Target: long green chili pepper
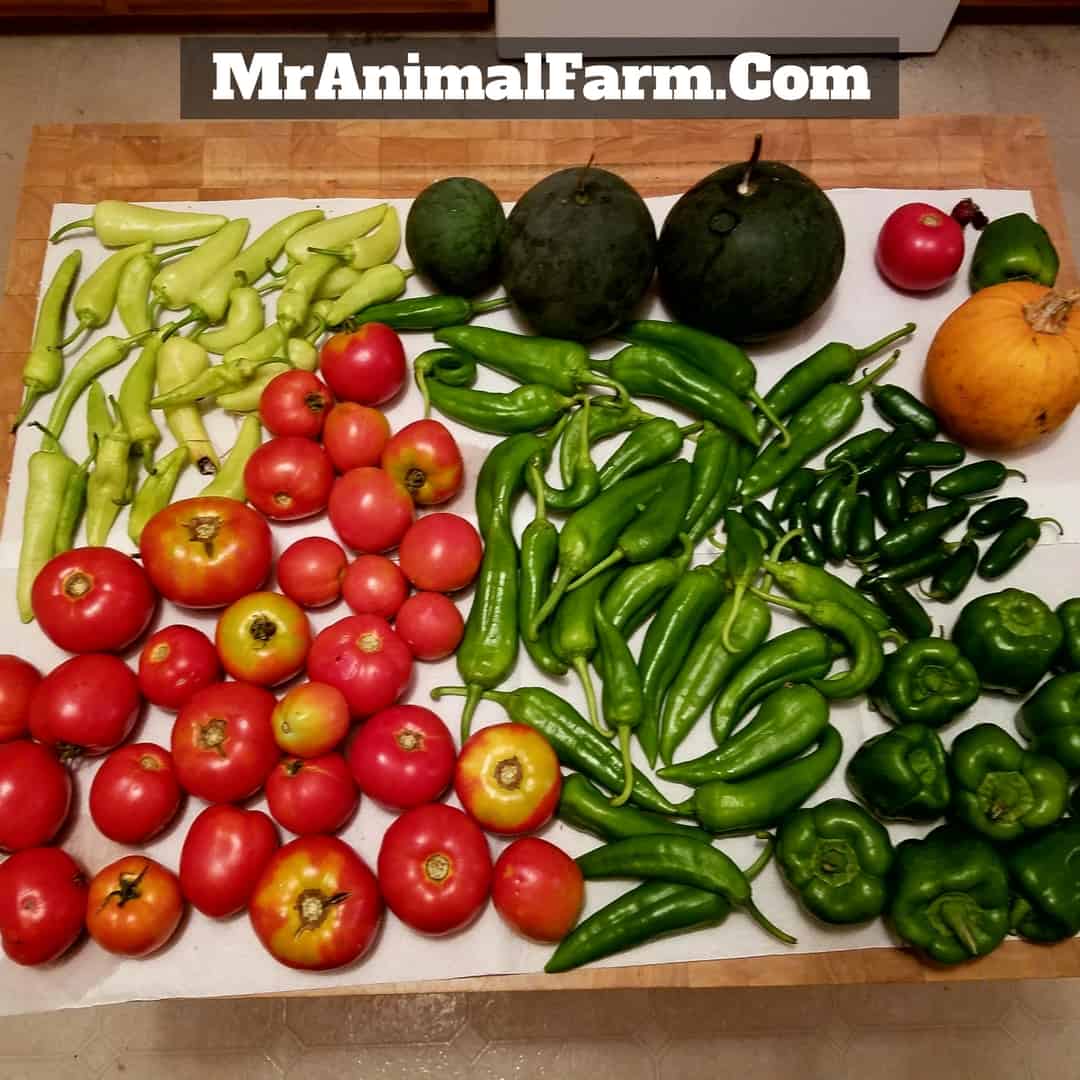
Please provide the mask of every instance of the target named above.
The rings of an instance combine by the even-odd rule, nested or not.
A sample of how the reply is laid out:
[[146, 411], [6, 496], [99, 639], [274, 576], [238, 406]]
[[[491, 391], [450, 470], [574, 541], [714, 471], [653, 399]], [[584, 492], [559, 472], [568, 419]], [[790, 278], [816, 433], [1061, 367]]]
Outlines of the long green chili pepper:
[[110, 532], [122, 506], [128, 502], [129, 468], [131, 439], [118, 414], [112, 429], [99, 443], [93, 469], [88, 478], [86, 512], [86, 539], [89, 546], [105, 546]]
[[[668, 481], [674, 463], [637, 474], [615, 485], [570, 516], [561, 530], [559, 541], [559, 569], [551, 592], [525, 633], [534, 637], [543, 623], [555, 609], [572, 582], [608, 557], [612, 552], [624, 528], [640, 514], [640, 507], [652, 500]], [[677, 529], [681, 524], [681, 518], [674, 522]]]
[[971, 515], [966, 524], [966, 538], [985, 538], [997, 534], [1027, 513], [1029, 505], [1025, 499], [1018, 497], [1007, 497], [993, 500], [982, 506]]
[[664, 816], [629, 805], [614, 807], [610, 799], [581, 774], [576, 772], [564, 777], [557, 814], [560, 819], [577, 830], [587, 832], [609, 841], [644, 835], [688, 836], [708, 841], [710, 835], [699, 827], [675, 822]]
[[916, 443], [902, 455], [898, 463], [901, 468], [925, 468], [929, 469], [948, 468], [961, 464], [967, 453], [961, 445], [949, 441], [939, 440]]
[[53, 244], [71, 231], [90, 227], [105, 247], [117, 247], [138, 242], [150, 242], [158, 244], [178, 243], [207, 236], [224, 226], [228, 219], [221, 215], [160, 209], [116, 200], [104, 200], [96, 203], [91, 217], [71, 222], [57, 229], [49, 238]]
[[849, 556], [854, 563], [860, 564], [873, 558], [877, 549], [876, 521], [871, 497], [865, 493], [858, 493], [852, 516]]
[[615, 571], [610, 570], [595, 578], [584, 588], [566, 596], [557, 607], [551, 622], [551, 645], [556, 656], [565, 662], [574, 670], [584, 693], [589, 720], [606, 736], [614, 734], [604, 726], [589, 668], [589, 662], [597, 652], [599, 641], [594, 609], [614, 576]]
[[489, 453], [478, 475], [475, 492], [475, 505], [478, 527], [481, 535], [495, 524], [498, 518], [505, 516], [525, 487], [526, 472], [532, 466], [543, 468], [549, 460], [554, 446], [567, 422], [565, 417], [545, 434], [523, 433], [503, 439]]
[[822, 629], [834, 632], [842, 638], [851, 657], [849, 670], [808, 681], [827, 698], [838, 699], [853, 698], [868, 688], [880, 675], [884, 665], [884, 654], [877, 631], [856, 612], [844, 603], [830, 600], [820, 600], [805, 604], [754, 589], [755, 595], [764, 600], [796, 611]]
[[711, 532], [726, 510], [733, 502], [741, 473], [740, 444], [731, 433], [706, 422], [698, 438], [691, 465], [691, 500], [686, 512], [686, 533], [695, 544]]
[[1062, 536], [1065, 531], [1059, 521], [1051, 517], [1030, 518], [1022, 517], [1001, 531], [983, 554], [978, 565], [979, 576], [986, 580], [994, 580], [1002, 576], [1019, 563], [1039, 542], [1042, 526], [1047, 523], [1054, 525]]
[[[309, 236], [308, 252], [335, 256], [354, 269], [366, 270], [389, 262], [397, 254], [401, 237], [399, 216], [393, 205], [387, 205], [382, 218], [374, 228], [369, 230], [363, 235], [354, 235], [342, 244], [320, 245], [310, 242]], [[313, 233], [320, 229], [330, 230], [336, 219], [331, 220], [309, 231]]]
[[121, 274], [116, 295], [116, 310], [128, 334], [135, 335], [151, 330], [153, 326], [151, 307], [151, 286], [158, 271], [166, 260], [184, 255], [195, 249], [189, 246], [160, 253], [148, 252], [138, 255], [125, 265]]
[[10, 430], [15, 431], [24, 420], [39, 399], [56, 389], [63, 377], [63, 361], [60, 347], [68, 297], [81, 266], [82, 254], [77, 249], [62, 260], [44, 293], [35, 326], [31, 349], [24, 365], [22, 380], [25, 390], [21, 405]]
[[102, 374], [123, 361], [142, 337], [122, 339], [112, 336], [105, 336], [89, 347], [69, 370], [54, 398], [47, 425], [48, 432], [55, 438], [60, 438], [73, 406], [88, 386]]
[[805, 502], [819, 484], [821, 474], [813, 469], [803, 467], [793, 471], [776, 489], [772, 502], [772, 513], [778, 521], [786, 520], [796, 505]]
[[823, 568], [793, 560], [780, 562], [775, 556], [775, 550], [773, 556], [763, 562], [763, 566], [781, 590], [791, 599], [807, 604], [825, 600], [845, 604], [877, 631], [887, 631], [890, 625], [888, 614], [843, 579]]
[[[501, 704], [513, 722], [527, 725], [546, 737], [562, 764], [581, 773], [610, 792], [617, 793], [623, 787], [623, 768], [619, 751], [566, 701], [543, 687], [520, 687], [513, 691], [484, 691], [479, 697]], [[686, 813], [692, 800], [676, 805], [661, 794], [642, 772], [636, 768], [630, 801], [642, 808], [659, 814], [676, 815]], [[436, 701], [445, 696], [466, 696], [468, 690], [458, 687], [439, 687], [431, 691]]]
[[304, 210], [292, 214], [270, 226], [251, 243], [228, 262], [216, 270], [200, 287], [191, 300], [191, 313], [200, 321], [211, 324], [220, 322], [230, 305], [232, 292], [241, 287], [252, 286], [267, 272], [269, 267], [280, 255], [289, 239], [302, 230], [323, 220], [325, 214], [320, 210]]
[[658, 774], [661, 778], [695, 787], [717, 780], [738, 780], [758, 773], [796, 757], [820, 738], [829, 721], [828, 700], [810, 685], [792, 683], [773, 690], [764, 700], [757, 714], [721, 746], [695, 759], [660, 769]]
[[944, 533], [962, 521], [967, 515], [970, 508], [966, 501], [958, 499], [915, 515], [886, 531], [878, 540], [878, 555], [883, 562], [890, 564], [902, 563], [925, 550], [943, 537]]
[[152, 473], [154, 469], [153, 457], [161, 438], [161, 433], [151, 414], [150, 401], [154, 394], [157, 372], [157, 360], [162, 344], [161, 333], [156, 333], [147, 338], [138, 357], [125, 374], [117, 398], [117, 404], [120, 416], [132, 440], [132, 453], [140, 458], [147, 471]]
[[870, 592], [883, 610], [888, 613], [892, 626], [904, 636], [909, 639], [927, 638], [933, 635], [933, 622], [917, 599], [904, 586], [886, 581], [876, 583]]
[[312, 247], [339, 248], [355, 239], [370, 233], [381, 224], [391, 208], [385, 202], [347, 214], [319, 221], [294, 232], [285, 242], [285, 251], [291, 263], [302, 263], [313, 259]]
[[75, 544], [75, 538], [85, 510], [89, 472], [96, 456], [96, 445], [71, 476], [64, 490], [61, 508], [58, 516], [53, 543], [53, 554], [57, 555], [72, 549]]
[[855, 383], [830, 383], [821, 390], [791, 418], [788, 427], [792, 442], [786, 448], [777, 437], [755, 458], [743, 479], [741, 490], [743, 501], [751, 501], [777, 486], [781, 481], [854, 426], [863, 412], [862, 395], [894, 365], [899, 354], [895, 352], [892, 357]]
[[467, 354], [480, 364], [525, 384], [541, 384], [569, 397], [591, 384], [607, 386], [615, 390], [621, 400], [625, 400], [626, 391], [617, 381], [590, 370], [588, 352], [581, 343], [550, 338], [521, 335], [488, 327], [459, 325], [440, 328], [434, 335], [436, 341]]
[[[723, 921], [731, 911], [731, 904], [720, 894], [688, 886], [649, 880], [619, 897], [580, 923], [560, 944], [545, 966], [547, 973], [563, 972], [677, 931], [714, 926]], [[770, 836], [765, 849], [752, 866], [743, 873], [751, 881], [771, 860], [773, 844]]]
[[197, 335], [197, 342], [212, 353], [220, 355], [237, 345], [247, 342], [265, 328], [265, 313], [262, 299], [257, 290], [250, 286], [238, 286], [230, 292], [226, 323], [217, 329], [203, 331]]
[[922, 590], [928, 598], [945, 603], [955, 599], [967, 587], [975, 573], [979, 559], [979, 548], [971, 539], [964, 539], [937, 567], [932, 577], [929, 589]]
[[686, 571], [693, 554], [693, 546], [686, 534], [680, 534], [678, 553], [627, 567], [619, 572], [604, 594], [605, 611], [615, 627], [628, 639], [661, 604], [664, 598]]
[[706, 841], [693, 838], [656, 835], [646, 835], [612, 842], [578, 857], [577, 863], [586, 880], [628, 877], [667, 881], [699, 888], [719, 894], [735, 907], [744, 910], [768, 934], [788, 944], [796, 944], [796, 939], [778, 928], [760, 912], [753, 900], [748, 879], [729, 857]]
[[146, 477], [136, 493], [129, 513], [128, 534], [133, 544], [138, 545], [143, 529], [150, 518], [170, 504], [179, 477], [189, 458], [187, 448], [181, 444], [158, 461], [154, 473]]
[[657, 320], [640, 320], [621, 327], [615, 336], [632, 344], [655, 345], [672, 350], [705, 373], [714, 377], [739, 396], [748, 398], [757, 407], [769, 424], [778, 430], [782, 438], [786, 438], [786, 430], [767, 402], [756, 390], [757, 371], [753, 363], [740, 347], [719, 337], [686, 325]]
[[22, 537], [17, 576], [17, 603], [21, 620], [29, 623], [34, 618], [31, 600], [32, 587], [38, 573], [54, 554], [54, 540], [66, 490], [78, 467], [63, 451], [55, 435], [34, 423], [44, 434], [42, 447], [29, 458], [27, 495], [21, 523]]
[[739, 781], [714, 780], [696, 789], [694, 805], [697, 818], [704, 827], [715, 833], [752, 831], [777, 824], [786, 814], [800, 806], [822, 786], [835, 769], [841, 756], [843, 741], [836, 727], [827, 726], [815, 748], [810, 753], [769, 770]]
[[843, 562], [847, 557], [851, 543], [852, 521], [857, 495], [857, 476], [853, 475], [846, 483], [842, 484], [827, 505], [822, 522], [822, 537], [826, 553], [833, 562]]
[[326, 323], [332, 327], [344, 324], [374, 305], [380, 305], [394, 300], [404, 292], [409, 278], [414, 272], [410, 269], [402, 269], [391, 262], [364, 270], [359, 280], [329, 306], [326, 316]]
[[809, 681], [827, 675], [833, 661], [833, 647], [826, 634], [814, 627], [800, 627], [784, 633], [768, 641], [746, 658], [723, 688], [713, 704], [711, 722], [713, 736], [718, 746], [723, 744], [733, 729], [754, 704], [782, 685]]
[[503, 309], [509, 305], [509, 298], [504, 296], [484, 301], [473, 301], [463, 297], [447, 295], [434, 295], [403, 299], [392, 302], [372, 305], [357, 313], [352, 321], [358, 324], [378, 322], [398, 331], [431, 331], [467, 323], [475, 316]]
[[627, 437], [599, 471], [599, 486], [603, 490], [632, 474], [668, 461], [681, 450], [685, 436], [700, 428], [700, 423], [682, 428], [671, 419], [657, 417], [632, 430]]
[[[576, 411], [565, 428], [559, 444], [559, 467], [563, 486], [568, 487], [573, 483], [581, 456], [581, 442], [585, 441], [590, 448], [609, 436], [632, 430], [654, 418], [640, 409], [632, 402], [619, 403], [605, 398], [591, 398], [587, 433], [585, 429], [585, 414], [583, 410]], [[446, 381], [445, 375], [441, 374], [442, 381]]]
[[939, 424], [936, 416], [925, 404], [907, 390], [899, 386], [888, 384], [879, 384], [870, 390], [874, 406], [878, 413], [894, 427], [909, 425], [915, 427], [921, 434], [924, 439], [934, 439], [939, 431]]
[[686, 409], [698, 419], [706, 420], [730, 430], [756, 448], [761, 442], [753, 416], [746, 404], [727, 387], [675, 354], [656, 346], [629, 345], [608, 360], [591, 362], [594, 367], [598, 367], [632, 394], [662, 400]]
[[867, 462], [889, 434], [885, 429], [875, 428], [852, 436], [828, 452], [825, 458], [825, 465], [827, 469], [846, 461], [859, 468]]
[[897, 473], [888, 472], [877, 477], [870, 486], [869, 492], [875, 515], [887, 530], [904, 522], [902, 485]]
[[909, 518], [928, 509], [931, 483], [932, 479], [929, 469], [921, 469], [911, 473], [902, 488], [902, 511], [904, 518]]
[[[541, 469], [529, 469], [526, 479], [535, 500], [543, 499], [549, 508], [561, 511], [577, 509], [592, 500], [600, 490], [600, 472], [591, 458], [588, 432], [590, 421], [590, 398], [586, 397], [581, 407], [582, 437], [576, 440], [578, 458], [572, 479], [563, 490], [548, 485]], [[569, 429], [569, 423], [563, 433]]]
[[629, 800], [633, 784], [633, 765], [631, 755], [631, 731], [642, 721], [644, 710], [644, 699], [640, 675], [632, 654], [625, 640], [606, 615], [600, 594], [593, 607], [599, 654], [602, 658], [604, 674], [601, 701], [601, 712], [604, 723], [618, 734], [624, 777], [623, 789], [612, 799], [612, 806], [621, 806]]
[[807, 503], [801, 503], [796, 506], [791, 520], [796, 534], [794, 541], [796, 556], [802, 562], [817, 567], [823, 567], [826, 561], [826, 553], [822, 542], [811, 520]]
[[277, 302], [276, 322], [289, 337], [305, 323], [314, 294], [320, 283], [336, 266], [337, 262], [333, 256], [315, 255], [305, 262], [298, 264], [288, 274]]
[[741, 514], [729, 509], [724, 516], [724, 525], [726, 541], [724, 556], [727, 573], [733, 592], [721, 636], [723, 647], [729, 652], [735, 652], [737, 648], [732, 636], [732, 630], [739, 613], [744, 595], [760, 574], [765, 554], [763, 542], [756, 532]]
[[699, 630], [684, 660], [666, 691], [659, 727], [659, 746], [661, 761], [670, 766], [676, 751], [728, 679], [767, 638], [771, 625], [771, 612], [767, 605], [751, 594], [745, 596], [729, 633], [734, 649], [728, 649], [723, 642], [734, 599], [729, 595]]
[[916, 328], [915, 323], [909, 323], [896, 331], [861, 349], [842, 343], [833, 342], [825, 345], [805, 360], [791, 368], [764, 396], [764, 400], [777, 416], [785, 418], [794, 413], [813, 398], [827, 385], [838, 382], [845, 382], [853, 376], [862, 362], [904, 337], [913, 333]]
[[645, 715], [637, 730], [638, 740], [650, 764], [655, 764], [659, 749], [660, 717], [665, 694], [682, 667], [698, 633], [722, 602], [725, 590], [723, 578], [716, 565], [697, 566], [684, 575], [666, 597], [646, 633], [639, 655], [638, 663], [645, 700]]
[[889, 581], [901, 584], [908, 584], [919, 581], [934, 574], [950, 556], [950, 546], [940, 543], [934, 547], [904, 562], [878, 569], [861, 577], [856, 583], [856, 588], [862, 591], [867, 591], [879, 581]]
[[966, 498], [994, 490], [1000, 487], [1008, 477], [1015, 476], [1026, 482], [1026, 475], [1018, 470], [1008, 468], [1000, 462], [987, 460], [970, 463], [954, 470], [937, 479], [931, 488], [933, 495], [940, 499], [951, 499]]
[[73, 331], [56, 344], [61, 350], [86, 331], [100, 328], [110, 321], [115, 305], [121, 276], [127, 263], [141, 255], [151, 252], [153, 246], [150, 241], [144, 241], [116, 252], [110, 256], [85, 279], [75, 291], [72, 301], [72, 308], [79, 322]]
[[167, 309], [174, 310], [189, 307], [198, 293], [214, 275], [238, 255], [247, 237], [251, 222], [244, 218], [233, 219], [178, 261], [170, 263], [156, 274], [151, 285], [151, 291], [156, 300]]
[[249, 414], [243, 420], [232, 448], [213, 478], [200, 492], [200, 497], [215, 496], [232, 499], [243, 502], [247, 498], [244, 480], [245, 465], [261, 444], [262, 438], [261, 424], [258, 414]]
[[[522, 628], [528, 625], [546, 597], [551, 586], [558, 555], [558, 530], [547, 517], [543, 486], [539, 485], [535, 515], [522, 534], [519, 557], [518, 624]], [[544, 625], [536, 640], [522, 635], [526, 650], [533, 661], [546, 674], [558, 676], [566, 674], [569, 667], [555, 655], [551, 647], [550, 622]], [[540, 473], [539, 463], [535, 459], [527, 466], [530, 472]], [[533, 485], [538, 485], [538, 479], [533, 479]]]

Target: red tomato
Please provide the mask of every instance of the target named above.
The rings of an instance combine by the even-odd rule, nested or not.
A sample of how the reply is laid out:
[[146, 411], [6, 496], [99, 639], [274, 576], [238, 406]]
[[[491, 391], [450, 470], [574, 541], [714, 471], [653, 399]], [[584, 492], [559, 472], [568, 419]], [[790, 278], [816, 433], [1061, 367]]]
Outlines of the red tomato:
[[308, 439], [292, 436], [281, 436], [261, 445], [247, 462], [244, 472], [244, 482], [248, 500], [269, 519], [282, 521], [295, 520], [311, 516], [325, 509], [334, 481], [334, 467], [322, 446]]
[[327, 417], [322, 436], [323, 445], [330, 457], [336, 470], [343, 473], [357, 467], [378, 465], [384, 447], [390, 436], [390, 426], [384, 414], [376, 409], [353, 402], [343, 402], [335, 405]]
[[312, 608], [321, 607], [335, 602], [341, 595], [342, 581], [348, 561], [347, 555], [339, 544], [329, 538], [310, 536], [295, 541], [279, 557], [276, 569], [278, 585], [283, 593], [302, 606]]
[[304, 836], [284, 845], [271, 859], [257, 883], [249, 905], [251, 924], [264, 947], [280, 962], [295, 969], [329, 970], [357, 961], [372, 945], [382, 920], [383, 904], [374, 874], [356, 852], [342, 840], [328, 836]]
[[400, 338], [391, 328], [381, 323], [370, 322], [352, 332], [334, 334], [322, 345], [318, 367], [337, 399], [373, 406], [386, 402], [399, 392], [406, 379], [406, 357]]
[[288, 758], [278, 764], [266, 782], [266, 799], [271, 815], [281, 826], [298, 835], [333, 833], [342, 828], [357, 809], [359, 796], [349, 768], [341, 754], [330, 753], [310, 759]]
[[263, 688], [238, 682], [216, 683], [200, 691], [181, 709], [173, 725], [171, 747], [178, 778], [185, 791], [211, 802], [236, 802], [248, 798], [262, 786], [280, 756], [274, 739], [271, 719], [276, 702], [272, 694]]
[[350, 470], [335, 481], [328, 503], [329, 517], [336, 532], [347, 546], [364, 553], [379, 553], [397, 546], [413, 521], [413, 503], [406, 490], [395, 482], [387, 473], [377, 468], [363, 467]]
[[464, 632], [464, 621], [456, 605], [444, 594], [432, 592], [417, 592], [406, 600], [397, 614], [395, 621], [395, 631], [405, 642], [416, 659], [428, 661], [439, 660], [453, 653], [459, 645]]
[[240, 501], [226, 498], [201, 496], [176, 502], [154, 515], [143, 529], [139, 545], [143, 565], [153, 584], [164, 597], [182, 606], [196, 608], [221, 607], [259, 588], [268, 576], [272, 557], [271, 532], [263, 516]]
[[170, 753], [154, 743], [137, 743], [120, 747], [109, 755], [98, 770], [90, 786], [89, 807], [92, 819], [103, 835], [119, 843], [131, 845], [144, 843], [160, 832], [174, 817], [180, 805], [181, 791]]
[[483, 554], [483, 545], [479, 533], [467, 520], [455, 514], [440, 512], [421, 516], [401, 540], [399, 555], [403, 572], [417, 589], [438, 592], [450, 592], [463, 588], [472, 582], [478, 572]]
[[72, 794], [72, 780], [69, 772], [50, 749], [27, 738], [0, 745], [0, 850], [15, 851], [41, 846], [51, 841], [68, 817]]
[[217, 652], [209, 638], [199, 630], [183, 624], [175, 624], [156, 631], [146, 642], [140, 654], [138, 672], [139, 687], [144, 697], [152, 703], [174, 712], [182, 707], [195, 692], [215, 682], [220, 678], [221, 668]]
[[912, 203], [901, 206], [890, 214], [879, 233], [876, 251], [877, 266], [888, 281], [899, 288], [914, 291], [927, 291], [945, 284], [956, 274], [964, 258], [964, 239], [962, 227], [948, 214], [926, 203]]
[[294, 687], [278, 702], [273, 714], [274, 737], [280, 749], [288, 755], [303, 758], [314, 758], [329, 752], [341, 743], [348, 731], [350, 720], [348, 704], [343, 694], [335, 687], [324, 683], [308, 682]]
[[444, 425], [435, 419], [422, 419], [411, 423], [393, 435], [384, 449], [381, 458], [381, 467], [408, 490], [416, 505], [427, 506], [445, 502], [461, 489], [464, 469], [461, 453], [453, 437]]
[[492, 863], [487, 841], [480, 829], [460, 810], [442, 803], [430, 803], [406, 811], [389, 826], [383, 837], [378, 859], [379, 885], [388, 906], [407, 925], [421, 932], [436, 935], [449, 933], [464, 927], [478, 915], [488, 898], [492, 872]]
[[513, 842], [503, 851], [493, 868], [492, 898], [495, 908], [506, 923], [525, 938], [547, 943], [556, 943], [562, 940], [575, 925], [582, 909], [584, 898], [583, 875], [576, 862], [558, 847], [545, 840], [533, 837], [524, 837]]
[[0, 937], [5, 952], [10, 959], [21, 965], [38, 965], [55, 961], [72, 946], [82, 932], [86, 911], [88, 886], [86, 878], [77, 863], [63, 850], [53, 847], [39, 847], [17, 852], [0, 865]]
[[28, 732], [30, 698], [42, 677], [38, 669], [28, 662], [14, 655], [0, 653], [0, 743], [22, 737]]
[[261, 422], [273, 435], [318, 438], [328, 413], [334, 404], [332, 395], [324, 383], [313, 373], [302, 370], [289, 370], [275, 377], [262, 391], [259, 408]]
[[453, 774], [456, 750], [451, 733], [441, 718], [427, 708], [406, 704], [385, 709], [372, 716], [358, 728], [347, 749], [346, 757], [354, 779], [362, 792], [383, 805], [398, 810], [404, 810], [436, 800], [448, 789]]
[[359, 556], [347, 569], [342, 582], [342, 592], [347, 605], [357, 614], [374, 614], [390, 619], [397, 613], [407, 597], [409, 589], [407, 581], [397, 564], [382, 555], [369, 554]]
[[537, 830], [550, 820], [557, 806], [562, 783], [559, 762], [552, 747], [542, 735], [526, 725], [515, 723], [501, 723], [476, 731], [462, 747], [455, 770], [455, 790], [464, 808], [483, 828], [500, 835], [513, 836]]
[[178, 879], [170, 870], [146, 856], [127, 855], [103, 868], [91, 879], [86, 906], [86, 926], [92, 938], [107, 951], [131, 957], [146, 956], [160, 948], [173, 936], [181, 920], [184, 903]]
[[37, 687], [31, 699], [29, 727], [34, 738], [68, 752], [92, 756], [104, 754], [126, 739], [135, 724], [142, 701], [136, 676], [126, 664], [114, 655], [87, 653], [70, 658], [47, 675]]
[[279, 845], [278, 834], [272, 821], [265, 812], [220, 804], [205, 808], [192, 823], [184, 840], [180, 858], [179, 878], [184, 897], [200, 912], [212, 918], [222, 918], [235, 914], [246, 907], [258, 879]]
[[308, 655], [307, 674], [312, 681], [327, 683], [337, 688], [344, 694], [353, 718], [368, 716], [396, 702], [407, 686], [412, 670], [412, 657], [408, 649], [385, 620], [374, 615], [353, 615], [344, 618], [321, 631], [316, 638]]
[[260, 591], [237, 600], [220, 615], [216, 628], [215, 643], [226, 672], [235, 679], [263, 686], [273, 686], [287, 680], [302, 669], [311, 641], [310, 624], [304, 611], [288, 597], [269, 591]]
[[54, 557], [38, 573], [32, 588], [32, 605], [35, 617], [50, 640], [68, 652], [115, 652], [126, 648], [145, 630], [153, 613], [156, 597], [143, 567], [126, 555], [109, 547], [85, 547], [67, 551]]

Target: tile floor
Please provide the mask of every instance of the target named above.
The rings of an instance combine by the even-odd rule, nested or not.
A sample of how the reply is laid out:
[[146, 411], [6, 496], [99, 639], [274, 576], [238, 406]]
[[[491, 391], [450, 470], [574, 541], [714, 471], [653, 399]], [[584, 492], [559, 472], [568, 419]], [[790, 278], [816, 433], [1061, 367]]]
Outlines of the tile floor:
[[[1080, 1074], [1080, 984], [1072, 981], [776, 990], [674, 991], [303, 999], [292, 1001], [175, 1002], [112, 1007], [0, 1021], [0, 1080], [148, 1076], [240, 1080], [285, 1077], [454, 1078], [531, 1080], [558, 1075], [606, 1080], [690, 1080], [701, 1077], [847, 1076], [1056, 1080]], [[8, 232], [32, 123], [178, 119], [178, 55], [176, 37], [0, 37], [0, 238]], [[1080, 27], [963, 27], [953, 30], [936, 56], [906, 60], [901, 68], [903, 112], [1028, 112], [1042, 114], [1054, 139], [1057, 171], [1076, 251], [1080, 242]], [[6, 260], [6, 243], [0, 242], [0, 273]]]

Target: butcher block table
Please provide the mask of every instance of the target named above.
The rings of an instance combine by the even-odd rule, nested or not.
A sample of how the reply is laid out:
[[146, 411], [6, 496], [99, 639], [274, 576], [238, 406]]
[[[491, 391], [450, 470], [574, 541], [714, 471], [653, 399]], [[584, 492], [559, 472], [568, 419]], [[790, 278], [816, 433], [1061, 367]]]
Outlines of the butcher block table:
[[[1076, 276], [1046, 132], [1036, 116], [938, 115], [885, 120], [661, 121], [393, 121], [47, 125], [35, 128], [23, 180], [0, 318], [0, 411], [11, 419], [21, 399], [21, 371], [32, 333], [41, 266], [54, 203], [106, 200], [194, 201], [270, 197], [412, 197], [433, 180], [450, 175], [471, 175], [488, 183], [503, 200], [513, 200], [550, 171], [596, 158], [596, 163], [621, 175], [644, 196], [680, 193], [712, 169], [747, 156], [754, 133], [763, 131], [767, 156], [806, 171], [823, 187], [1030, 189], [1040, 221], [1047, 227], [1062, 257], [1061, 284], [1074, 284]], [[614, 988], [752, 986], [1080, 977], [1080, 937], [1049, 947], [1010, 942], [977, 962], [948, 969], [931, 967], [901, 949], [873, 949], [582, 970], [556, 977], [539, 974], [328, 988], [326, 994]], [[0, 447], [0, 507], [5, 502], [14, 441], [8, 433]]]

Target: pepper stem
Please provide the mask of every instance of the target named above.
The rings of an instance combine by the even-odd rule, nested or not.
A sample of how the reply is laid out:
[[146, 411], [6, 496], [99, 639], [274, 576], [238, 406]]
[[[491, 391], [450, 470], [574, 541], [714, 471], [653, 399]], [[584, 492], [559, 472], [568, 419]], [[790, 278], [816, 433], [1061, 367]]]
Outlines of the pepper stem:
[[1035, 524], [1041, 528], [1045, 524], [1049, 523], [1055, 526], [1058, 530], [1059, 536], [1064, 535], [1064, 528], [1058, 519], [1048, 516], [1033, 519], [1034, 524]]
[[526, 628], [526, 635], [529, 641], [537, 641], [539, 634], [539, 629], [555, 609], [568, 589], [570, 582], [569, 575], [560, 571], [554, 583], [551, 591]]
[[770, 861], [774, 853], [775, 843], [774, 837], [768, 831], [755, 834], [757, 839], [766, 840], [766, 845], [755, 861], [746, 869], [742, 871], [744, 877], [749, 881], [753, 881], [765, 868]]
[[972, 956], [979, 956], [979, 949], [972, 930], [967, 918], [964, 905], [957, 901], [947, 901], [940, 904], [939, 913], [942, 919], [951, 931]]
[[588, 664], [583, 656], [578, 656], [573, 659], [572, 664], [581, 684], [586, 700], [587, 714], [592, 724], [600, 733], [609, 738], [615, 733], [604, 724], [597, 703], [595, 691], [589, 671]]
[[483, 689], [479, 684], [469, 683], [466, 688], [466, 699], [460, 722], [460, 742], [462, 746], [469, 738], [473, 716], [481, 698]]
[[310, 246], [307, 249], [309, 253], [315, 253], [335, 257], [344, 260], [350, 257], [343, 249], [335, 249]]
[[74, 230], [84, 228], [94, 228], [94, 225], [93, 216], [71, 222], [58, 228], [49, 238], [50, 243], [56, 243], [65, 235]]
[[472, 302], [470, 305], [473, 316], [499, 310], [508, 307], [511, 299], [507, 296], [503, 296], [487, 300], [488, 301]]
[[728, 653], [733, 655], [738, 651], [731, 639], [731, 632], [738, 614], [745, 591], [746, 585], [737, 585], [734, 590], [732, 604], [722, 630], [721, 641], [723, 647]]
[[1011, 477], [1018, 477], [1023, 483], [1027, 483], [1028, 479], [1025, 473], [1020, 470], [1014, 469], [1007, 469], [1005, 475], [1006, 478]]
[[763, 929], [772, 936], [789, 945], [797, 944], [797, 939], [793, 936], [777, 927], [759, 910], [752, 900], [747, 900], [742, 906], [743, 910]]
[[430, 393], [427, 384], [427, 380], [423, 372], [419, 366], [414, 366], [414, 378], [417, 386], [421, 394], [424, 407], [424, 418], [430, 417], [431, 407]]
[[789, 542], [803, 534], [803, 529], [794, 529], [781, 536], [772, 549], [768, 559], [763, 565], [768, 569], [768, 563], [778, 563], [782, 552]]
[[909, 322], [897, 330], [883, 337], [877, 341], [865, 347], [853, 350], [857, 362], [867, 359], [899, 339], [909, 335], [917, 329], [916, 324]]
[[39, 389], [31, 387], [27, 387], [24, 396], [23, 401], [19, 410], [13, 421], [10, 431], [14, 433], [32, 409], [36, 403], [43, 395], [43, 391]]
[[864, 392], [890, 369], [894, 366], [900, 355], [900, 350], [896, 350], [890, 357], [875, 369], [868, 374], [864, 374], [863, 378], [854, 383], [850, 384], [851, 389], [858, 393]]
[[631, 734], [630, 727], [626, 725], [618, 725], [618, 732], [624, 777], [622, 790], [610, 800], [610, 805], [615, 807], [624, 805], [628, 800], [632, 791], [634, 779], [633, 768], [631, 757]]
[[625, 387], [620, 383], [615, 380], [597, 373], [594, 371], [588, 379], [588, 384], [603, 386], [608, 388], [614, 390], [618, 405], [623, 406], [629, 403], [629, 394]]
[[568, 586], [566, 591], [571, 592], [584, 585], [608, 569], [618, 564], [625, 558], [625, 553], [619, 549], [615, 549], [609, 556], [597, 563], [590, 569], [575, 579]]
[[752, 585], [748, 587], [748, 591], [762, 600], [801, 613], [806, 614], [810, 609], [810, 605], [792, 600], [757, 588]]
[[194, 250], [199, 245], [190, 245], [170, 250], [162, 253], [158, 257], [160, 263], [173, 258], [189, 253]]
[[762, 396], [754, 388], [748, 391], [748, 397], [758, 409], [773, 428], [777, 431], [781, 441], [781, 445], [786, 449], [792, 442], [787, 428]]
[[81, 335], [90, 330], [90, 326], [80, 320], [75, 329], [69, 335], [58, 342], [56, 348], [62, 350], [74, 341]]

